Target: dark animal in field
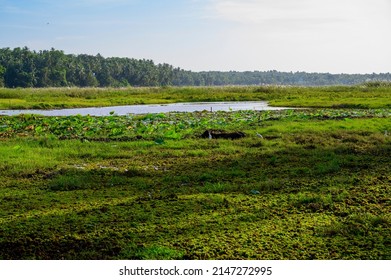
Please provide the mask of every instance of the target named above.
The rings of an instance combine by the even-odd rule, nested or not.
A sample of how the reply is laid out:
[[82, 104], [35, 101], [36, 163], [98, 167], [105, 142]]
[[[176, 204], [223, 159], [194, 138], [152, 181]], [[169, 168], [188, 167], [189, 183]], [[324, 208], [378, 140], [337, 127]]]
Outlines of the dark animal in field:
[[229, 132], [218, 130], [206, 130], [201, 136], [202, 138], [217, 139], [230, 139], [232, 140], [242, 138], [246, 136], [245, 133], [241, 132]]

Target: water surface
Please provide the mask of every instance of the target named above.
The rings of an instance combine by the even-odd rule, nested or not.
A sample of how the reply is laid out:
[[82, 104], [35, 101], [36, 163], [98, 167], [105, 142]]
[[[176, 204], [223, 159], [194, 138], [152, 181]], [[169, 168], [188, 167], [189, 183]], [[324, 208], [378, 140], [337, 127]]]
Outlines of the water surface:
[[264, 101], [242, 101], [238, 102], [206, 102], [184, 103], [159, 104], [145, 105], [135, 105], [119, 106], [101, 107], [81, 108], [67, 109], [45, 110], [0, 110], [0, 115], [7, 115], [9, 116], [23, 114], [37, 114], [47, 116], [63, 116], [80, 115], [103, 116], [108, 116], [112, 112], [117, 115], [138, 114], [158, 113], [177, 112], [191, 112], [208, 110], [206, 111], [227, 111], [250, 110], [264, 111], [265, 110], [279, 110], [288, 109], [290, 108], [278, 107], [271, 107]]

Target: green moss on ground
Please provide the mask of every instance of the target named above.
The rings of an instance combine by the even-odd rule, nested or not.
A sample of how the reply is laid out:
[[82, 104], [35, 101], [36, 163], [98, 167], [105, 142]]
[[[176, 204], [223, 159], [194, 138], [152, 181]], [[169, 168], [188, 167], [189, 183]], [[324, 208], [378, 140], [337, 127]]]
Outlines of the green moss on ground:
[[[118, 117], [44, 117], [34, 116], [0, 117], [0, 259], [391, 259], [391, 140], [391, 113], [389, 109], [369, 110], [354, 109], [324, 110], [313, 111], [184, 113]], [[245, 132], [246, 137], [234, 140], [199, 138], [205, 129]]]

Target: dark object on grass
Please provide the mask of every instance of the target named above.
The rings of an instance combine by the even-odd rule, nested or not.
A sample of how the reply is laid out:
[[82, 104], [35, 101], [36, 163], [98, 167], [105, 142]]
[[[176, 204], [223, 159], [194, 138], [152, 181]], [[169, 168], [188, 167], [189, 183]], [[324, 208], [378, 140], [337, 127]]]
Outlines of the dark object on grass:
[[242, 138], [246, 136], [245, 133], [241, 132], [228, 132], [220, 130], [206, 130], [201, 136], [202, 138], [217, 139], [237, 139]]

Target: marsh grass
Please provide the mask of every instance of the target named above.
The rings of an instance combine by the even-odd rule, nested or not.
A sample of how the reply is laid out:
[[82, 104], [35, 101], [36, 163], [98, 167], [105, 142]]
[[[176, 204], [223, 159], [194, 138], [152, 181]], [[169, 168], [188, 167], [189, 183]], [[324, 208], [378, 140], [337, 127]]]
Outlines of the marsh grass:
[[305, 87], [259, 86], [202, 87], [172, 87], [150, 88], [59, 88], [24, 89], [20, 88], [14, 89], [0, 88], [0, 109], [41, 109], [94, 107], [141, 104], [162, 104], [180, 102], [231, 101], [267, 101], [274, 106], [333, 108], [363, 109], [378, 108], [391, 108], [391, 88], [386, 84], [370, 84], [351, 86]]
[[[0, 259], [358, 259], [391, 259], [391, 222], [390, 218], [391, 176], [391, 138], [384, 131], [391, 131], [390, 109], [366, 110], [320, 110], [309, 111], [257, 112], [213, 112], [117, 117], [85, 117], [77, 116], [60, 118], [32, 116], [0, 117]], [[246, 132], [246, 137], [234, 140], [199, 138], [205, 129], [221, 129]], [[172, 128], [167, 123], [175, 124], [180, 138], [173, 138], [165, 133]], [[120, 138], [111, 132], [113, 128], [123, 131]]]
[[121, 259], [139, 259], [162, 260], [175, 260], [183, 258], [184, 252], [179, 249], [175, 249], [169, 248], [162, 246], [156, 245], [146, 246], [142, 243], [136, 244], [126, 244], [124, 248], [121, 251]]

